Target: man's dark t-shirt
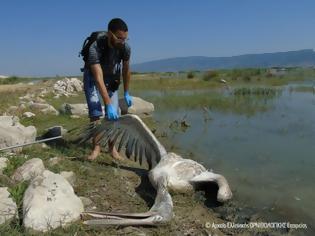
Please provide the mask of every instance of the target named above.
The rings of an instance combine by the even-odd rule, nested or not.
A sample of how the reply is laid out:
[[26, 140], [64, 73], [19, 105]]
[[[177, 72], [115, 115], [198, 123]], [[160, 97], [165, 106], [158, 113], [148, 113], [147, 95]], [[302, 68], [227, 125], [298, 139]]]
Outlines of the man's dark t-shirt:
[[87, 61], [86, 62], [85, 68], [89, 68], [90, 65], [96, 64], [100, 64], [102, 68], [104, 80], [105, 82], [116, 78], [121, 75], [121, 61], [127, 61], [130, 59], [130, 55], [131, 51], [129, 45], [125, 42], [123, 49], [118, 49], [109, 47], [107, 35], [91, 44]]

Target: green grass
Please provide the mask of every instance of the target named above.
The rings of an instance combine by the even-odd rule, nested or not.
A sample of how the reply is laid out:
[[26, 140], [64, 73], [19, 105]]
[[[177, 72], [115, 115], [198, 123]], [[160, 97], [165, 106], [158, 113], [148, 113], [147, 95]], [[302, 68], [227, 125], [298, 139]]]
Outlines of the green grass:
[[53, 79], [57, 79], [59, 80], [65, 78], [63, 77], [56, 76], [54, 77], [26, 77], [14, 76], [10, 76], [10, 77], [2, 79], [0, 79], [0, 85], [3, 84], [9, 84], [26, 83], [42, 81], [45, 81]]
[[193, 72], [193, 78], [187, 79], [187, 77], [192, 77], [192, 72], [172, 73], [161, 73], [159, 77], [155, 74], [142, 74], [143, 79], [136, 79], [131, 81], [131, 90], [173, 90], [190, 89], [215, 88], [225, 86], [219, 81], [222, 79], [226, 80], [230, 86], [244, 86], [248, 85], [271, 86], [278, 86], [285, 85], [291, 82], [310, 80], [315, 80], [315, 70], [306, 68], [297, 68], [287, 69], [285, 75], [281, 76], [271, 75], [268, 71], [268, 69], [252, 68], [247, 69], [218, 70], [204, 71], [206, 72], [197, 71]]
[[315, 87], [313, 86], [298, 86], [296, 87], [290, 88], [291, 91], [300, 92], [315, 93]]
[[54, 79], [62, 79], [58, 77], [25, 77], [11, 76], [11, 77], [0, 79], [0, 85], [6, 84], [10, 84], [25, 83], [41, 81], [45, 80]]
[[62, 115], [62, 114], [57, 116], [55, 115], [48, 115], [38, 114], [34, 117], [28, 118], [24, 118], [20, 119], [20, 122], [25, 126], [33, 125], [35, 126], [37, 130], [37, 134], [40, 135], [44, 133], [47, 128], [54, 126], [63, 126], [64, 128], [69, 130], [78, 126], [81, 126], [88, 123], [89, 119], [86, 117], [81, 117], [76, 119], [72, 119], [69, 115]]
[[186, 95], [173, 92], [164, 93], [159, 96], [147, 96], [146, 99], [151, 102], [155, 105], [155, 109], [164, 110], [176, 110], [181, 109], [190, 110], [207, 108], [211, 110], [215, 110], [220, 112], [224, 112], [240, 114], [253, 115], [259, 112], [266, 111], [271, 107], [270, 103], [266, 103], [266, 100], [271, 100], [276, 97], [276, 94], [263, 95], [259, 96], [251, 94], [246, 96], [236, 96], [232, 94], [224, 96], [219, 92], [212, 90], [208, 90], [200, 92], [196, 90], [195, 93]]
[[7, 166], [2, 173], [8, 176], [11, 176], [16, 169], [20, 166], [27, 161], [27, 160], [24, 155], [19, 155], [21, 154], [17, 155], [16, 155], [9, 157], [9, 161], [8, 161]]
[[204, 81], [218, 80], [219, 76], [219, 72], [214, 70], [210, 70], [212, 71], [208, 71], [204, 73], [203, 78]]
[[271, 98], [275, 96], [281, 91], [273, 88], [259, 87], [252, 87], [254, 88], [247, 87], [243, 87], [241, 88], [235, 88], [233, 92], [234, 95], [239, 96], [248, 96], [252, 95], [257, 96], [263, 96]]
[[15, 105], [16, 106], [18, 105], [19, 101], [19, 97], [25, 95], [26, 91], [26, 89], [24, 89], [22, 90], [14, 91], [14, 93], [11, 91], [2, 91], [0, 94], [0, 112], [3, 113], [11, 106]]
[[222, 84], [219, 83], [215, 81], [205, 81], [198, 79], [200, 78], [187, 79], [183, 79], [173, 78], [169, 79], [165, 78], [161, 78], [159, 79], [137, 80], [135, 80], [131, 81], [130, 86], [130, 91], [155, 90], [175, 90], [196, 89], [213, 88], [218, 87], [222, 87]]
[[22, 202], [24, 194], [29, 184], [29, 182], [27, 181], [23, 181], [10, 188], [9, 189], [10, 195], [16, 204], [17, 204], [18, 208], [22, 206], [23, 202]]

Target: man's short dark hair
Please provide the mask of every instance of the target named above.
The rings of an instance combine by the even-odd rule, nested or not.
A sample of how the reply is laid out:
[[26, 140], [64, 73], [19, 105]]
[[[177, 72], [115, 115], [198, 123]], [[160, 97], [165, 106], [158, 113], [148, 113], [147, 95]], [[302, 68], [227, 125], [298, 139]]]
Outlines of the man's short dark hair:
[[115, 18], [111, 20], [108, 25], [108, 31], [117, 32], [118, 30], [126, 32], [128, 31], [128, 29], [127, 24], [121, 19], [119, 18]]

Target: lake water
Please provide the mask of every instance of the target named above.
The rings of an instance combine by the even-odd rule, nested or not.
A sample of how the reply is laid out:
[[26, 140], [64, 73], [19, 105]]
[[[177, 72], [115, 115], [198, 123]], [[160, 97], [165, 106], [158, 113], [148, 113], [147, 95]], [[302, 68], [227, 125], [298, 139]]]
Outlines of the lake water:
[[[176, 152], [185, 157], [190, 157], [200, 162], [210, 169], [225, 176], [228, 180], [233, 191], [235, 199], [244, 202], [262, 211], [279, 215], [281, 219], [293, 223], [306, 223], [310, 227], [314, 227], [315, 217], [315, 129], [315, 95], [311, 92], [296, 92], [292, 89], [296, 84], [282, 87], [280, 95], [268, 100], [268, 109], [263, 112], [257, 112], [251, 116], [213, 110], [207, 111], [208, 120], [205, 120], [205, 113], [201, 108], [188, 110], [181, 108], [177, 110], [157, 107], [153, 117], [159, 124], [159, 128], [164, 128], [172, 145], [176, 147]], [[190, 125], [185, 132], [179, 131], [173, 131], [168, 127], [173, 121], [183, 119], [184, 115], [186, 120]], [[146, 92], [143, 97], [158, 96], [164, 96], [165, 92]]]

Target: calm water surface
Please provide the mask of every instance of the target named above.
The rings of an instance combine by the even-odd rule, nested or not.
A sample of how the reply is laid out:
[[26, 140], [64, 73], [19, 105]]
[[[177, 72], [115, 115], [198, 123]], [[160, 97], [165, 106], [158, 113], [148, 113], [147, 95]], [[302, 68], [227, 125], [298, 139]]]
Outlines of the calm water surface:
[[[310, 226], [315, 224], [315, 183], [315, 95], [311, 92], [295, 92], [290, 89], [296, 85], [284, 86], [281, 94], [275, 98], [268, 101], [269, 110], [249, 116], [211, 110], [208, 115], [211, 119], [205, 122], [205, 112], [201, 109], [191, 110], [179, 109], [181, 110], [157, 109], [154, 114], [154, 118], [168, 133], [171, 141], [177, 148], [176, 152], [185, 157], [193, 156], [192, 158], [202, 163], [208, 168], [224, 175], [228, 180], [234, 192], [235, 199], [245, 202], [263, 211], [273, 212], [292, 223], [306, 223]], [[191, 125], [185, 132], [175, 131], [170, 131], [169, 126], [173, 121], [184, 118]], [[162, 96], [161, 92], [152, 92], [151, 96]]]

